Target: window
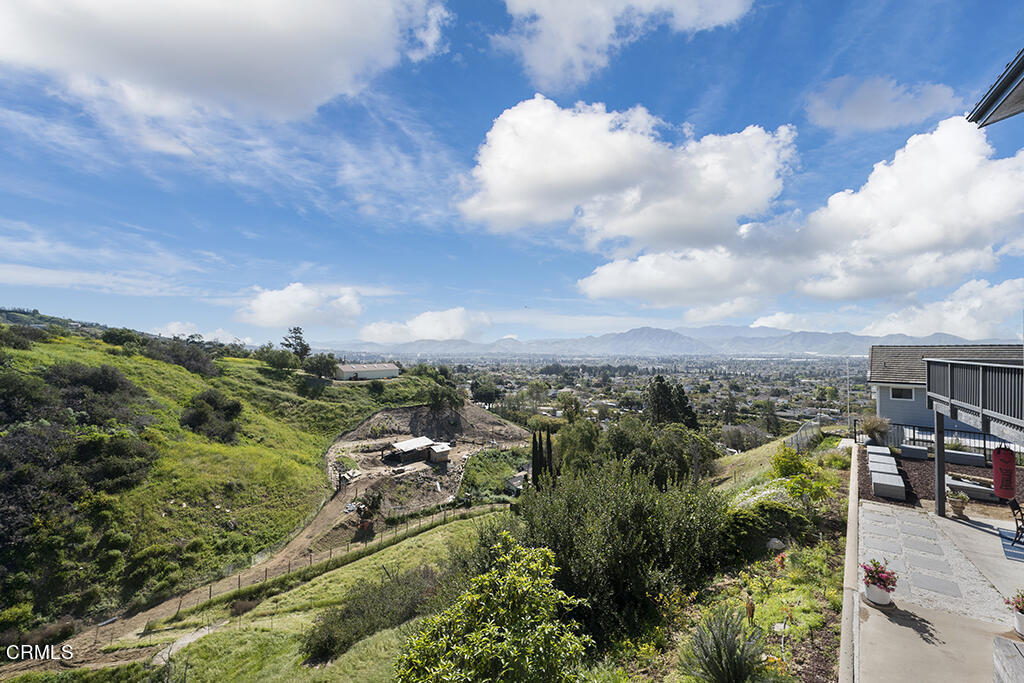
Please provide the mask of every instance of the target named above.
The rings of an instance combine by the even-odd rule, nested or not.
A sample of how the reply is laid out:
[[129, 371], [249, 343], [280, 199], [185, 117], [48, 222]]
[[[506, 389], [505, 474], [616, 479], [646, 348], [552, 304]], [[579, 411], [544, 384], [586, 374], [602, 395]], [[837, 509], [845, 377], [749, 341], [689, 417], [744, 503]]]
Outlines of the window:
[[914, 396], [914, 390], [910, 388], [904, 388], [890, 387], [890, 395], [892, 399], [905, 400], [913, 400]]

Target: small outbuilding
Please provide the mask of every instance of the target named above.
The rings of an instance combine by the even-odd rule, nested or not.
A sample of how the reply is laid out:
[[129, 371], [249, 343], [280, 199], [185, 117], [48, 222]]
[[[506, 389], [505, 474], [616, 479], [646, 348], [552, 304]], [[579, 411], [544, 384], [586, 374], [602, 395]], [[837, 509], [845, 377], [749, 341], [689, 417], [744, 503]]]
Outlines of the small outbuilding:
[[430, 448], [430, 453], [428, 453], [428, 461], [432, 463], [445, 463], [449, 461], [451, 446], [446, 443], [434, 443]]
[[375, 364], [341, 364], [337, 366], [335, 378], [341, 380], [365, 380], [395, 378], [399, 376], [399, 370], [398, 366], [392, 363], [377, 363]]

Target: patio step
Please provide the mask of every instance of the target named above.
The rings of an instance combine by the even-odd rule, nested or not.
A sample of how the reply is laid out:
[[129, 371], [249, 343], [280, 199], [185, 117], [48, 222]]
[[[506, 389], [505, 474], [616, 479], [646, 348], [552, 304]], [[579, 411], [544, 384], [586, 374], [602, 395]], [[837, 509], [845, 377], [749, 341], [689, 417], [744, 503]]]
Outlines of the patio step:
[[906, 492], [905, 485], [901, 476], [897, 474], [884, 473], [880, 472], [871, 472], [872, 490], [873, 494], [880, 497], [903, 501], [906, 499]]

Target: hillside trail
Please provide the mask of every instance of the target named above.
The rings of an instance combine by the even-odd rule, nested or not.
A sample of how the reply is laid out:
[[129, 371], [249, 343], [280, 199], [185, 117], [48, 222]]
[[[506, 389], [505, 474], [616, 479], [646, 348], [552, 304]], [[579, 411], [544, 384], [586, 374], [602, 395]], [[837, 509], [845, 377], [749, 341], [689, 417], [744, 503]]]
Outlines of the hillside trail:
[[[229, 576], [204, 584], [138, 613], [123, 616], [105, 626], [91, 626], [63, 643], [72, 645], [74, 656], [71, 661], [30, 660], [0, 665], [0, 680], [32, 671], [74, 668], [96, 668], [146, 660], [167, 647], [166, 643], [150, 646], [104, 652], [102, 648], [124, 637], [140, 637], [148, 622], [171, 618], [181, 610], [196, 606], [210, 598], [240, 587], [244, 587], [313, 563], [312, 545], [352, 513], [346, 511], [346, 506], [377, 481], [382, 473], [342, 489], [329, 498], [311, 520], [281, 548], [265, 559]], [[324, 453], [325, 466], [329, 468], [332, 452], [351, 445], [342, 436]], [[493, 444], [503, 447], [523, 445], [524, 441], [503, 439]], [[326, 559], [320, 550], [317, 561]], [[189, 643], [205, 634], [196, 635]], [[481, 446], [474, 444], [476, 451]], [[453, 454], [462, 449], [453, 449]]]

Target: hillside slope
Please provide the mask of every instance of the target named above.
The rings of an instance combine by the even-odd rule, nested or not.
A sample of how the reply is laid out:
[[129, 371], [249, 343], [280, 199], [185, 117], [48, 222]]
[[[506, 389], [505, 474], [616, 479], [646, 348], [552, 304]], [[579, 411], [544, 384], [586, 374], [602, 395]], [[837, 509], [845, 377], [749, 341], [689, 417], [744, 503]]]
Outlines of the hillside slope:
[[[20, 383], [36, 392], [52, 389], [53, 377], [76, 363], [91, 369], [106, 366], [124, 389], [107, 402], [127, 400], [113, 418], [86, 424], [75, 414], [70, 419], [61, 414], [61, 448], [35, 456], [24, 449], [0, 449], [0, 490], [8, 508], [21, 508], [25, 520], [18, 529], [9, 519], [0, 538], [0, 630], [28, 627], [40, 618], [110, 614], [125, 605], [138, 606], [248, 563], [253, 554], [283, 541], [318, 509], [328, 493], [322, 455], [333, 440], [379, 409], [422, 404], [432, 380], [408, 375], [385, 382], [383, 393], [373, 396], [365, 385], [339, 385], [271, 369], [256, 360], [224, 358], [215, 361], [220, 375], [206, 378], [175, 365], [139, 355], [124, 355], [119, 348], [85, 337], [69, 336], [36, 342], [28, 350], [5, 349], [8, 384]], [[221, 443], [183, 427], [179, 421], [191, 398], [213, 388], [242, 403], [235, 443]], [[131, 466], [133, 477], [123, 477], [125, 486], [109, 487], [110, 473], [104, 470], [94, 486], [82, 485], [81, 472], [88, 472], [82, 443], [131, 444], [133, 457], [111, 460], [116, 468]], [[54, 421], [28, 411], [19, 418], [4, 418], [4, 405], [13, 411], [32, 400], [10, 395], [0, 402], [0, 435], [31, 435], [54, 429]], [[83, 389], [85, 397], [97, 401], [99, 394]]]

